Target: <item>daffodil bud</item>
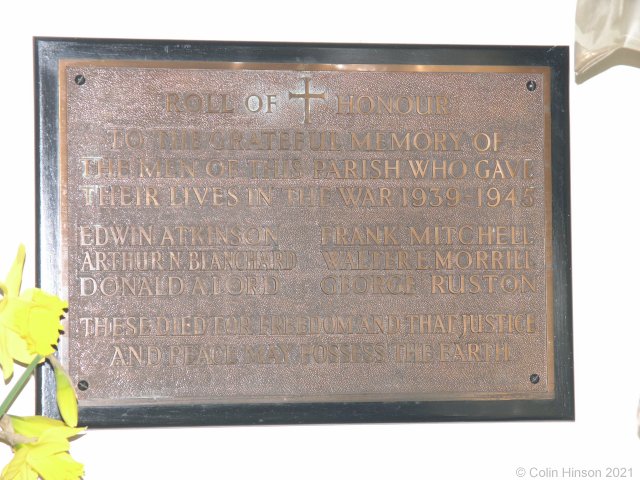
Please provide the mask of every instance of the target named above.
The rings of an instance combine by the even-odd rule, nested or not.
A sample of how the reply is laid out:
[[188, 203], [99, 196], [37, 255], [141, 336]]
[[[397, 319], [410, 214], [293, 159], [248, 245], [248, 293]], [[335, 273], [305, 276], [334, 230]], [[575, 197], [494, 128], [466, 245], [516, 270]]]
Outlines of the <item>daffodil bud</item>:
[[56, 382], [56, 395], [58, 407], [61, 416], [66, 424], [71, 427], [76, 427], [78, 420], [78, 409], [76, 392], [66, 371], [54, 356], [50, 356], [49, 360], [53, 366]]

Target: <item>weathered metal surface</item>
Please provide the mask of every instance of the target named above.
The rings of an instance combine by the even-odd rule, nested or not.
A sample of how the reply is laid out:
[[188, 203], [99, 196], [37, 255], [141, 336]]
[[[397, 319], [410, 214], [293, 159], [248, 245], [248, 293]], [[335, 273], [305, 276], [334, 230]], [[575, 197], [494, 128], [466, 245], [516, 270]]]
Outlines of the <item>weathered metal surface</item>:
[[554, 397], [549, 67], [304, 64], [68, 60], [60, 63], [61, 207], [63, 274], [69, 300], [68, 341], [60, 351], [75, 382], [85, 381], [89, 387], [79, 392], [80, 406], [337, 401], [544, 399]]

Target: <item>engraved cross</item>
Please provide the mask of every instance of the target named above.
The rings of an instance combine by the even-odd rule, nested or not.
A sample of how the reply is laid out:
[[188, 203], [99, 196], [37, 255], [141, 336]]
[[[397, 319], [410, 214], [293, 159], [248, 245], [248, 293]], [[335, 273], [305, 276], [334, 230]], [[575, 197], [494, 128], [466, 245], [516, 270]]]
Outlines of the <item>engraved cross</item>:
[[326, 99], [325, 92], [315, 93], [310, 93], [310, 83], [311, 79], [307, 77], [303, 77], [305, 84], [305, 93], [297, 93], [289, 92], [289, 99], [296, 99], [300, 98], [304, 99], [305, 103], [304, 121], [305, 125], [310, 123], [311, 107], [311, 99]]

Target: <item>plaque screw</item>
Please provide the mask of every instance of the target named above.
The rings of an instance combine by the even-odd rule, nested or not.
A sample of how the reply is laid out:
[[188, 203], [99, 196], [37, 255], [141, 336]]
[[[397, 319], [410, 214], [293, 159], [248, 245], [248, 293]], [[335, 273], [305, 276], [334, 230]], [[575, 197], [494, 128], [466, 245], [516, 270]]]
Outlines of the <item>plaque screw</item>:
[[77, 385], [78, 389], [82, 391], [86, 391], [89, 387], [89, 385], [87, 381], [85, 380], [80, 380]]
[[526, 83], [526, 87], [529, 91], [533, 91], [536, 89], [537, 85], [535, 81], [531, 80], [530, 80]]
[[530, 381], [532, 384], [536, 384], [539, 383], [540, 379], [540, 377], [539, 375], [534, 373], [530, 377]]
[[84, 85], [86, 81], [84, 75], [80, 74], [76, 76], [74, 80], [77, 85]]

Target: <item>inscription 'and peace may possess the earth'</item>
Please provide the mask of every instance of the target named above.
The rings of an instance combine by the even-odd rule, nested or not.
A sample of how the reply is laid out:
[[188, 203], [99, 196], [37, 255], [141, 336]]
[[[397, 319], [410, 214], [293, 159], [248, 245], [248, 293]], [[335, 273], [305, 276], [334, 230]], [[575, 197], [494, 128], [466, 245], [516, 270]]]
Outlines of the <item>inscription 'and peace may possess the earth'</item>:
[[324, 401], [535, 398], [553, 397], [553, 335], [550, 225], [549, 76], [548, 68], [385, 65], [322, 65], [63, 61], [60, 67], [61, 183], [65, 289], [69, 299], [68, 340], [62, 349], [74, 381], [89, 387], [79, 393], [80, 405], [102, 405], [116, 398], [121, 403]]

